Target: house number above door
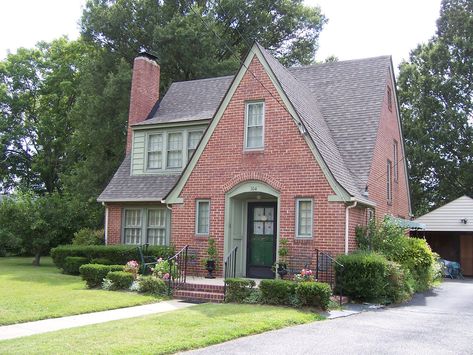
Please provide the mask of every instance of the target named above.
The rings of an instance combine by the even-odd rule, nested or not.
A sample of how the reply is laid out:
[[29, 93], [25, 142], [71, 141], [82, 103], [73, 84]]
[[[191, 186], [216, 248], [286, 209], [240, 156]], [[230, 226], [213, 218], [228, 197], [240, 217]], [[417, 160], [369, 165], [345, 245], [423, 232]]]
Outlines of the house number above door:
[[256, 186], [250, 186], [250, 191], [257, 191], [258, 189], [258, 187]]

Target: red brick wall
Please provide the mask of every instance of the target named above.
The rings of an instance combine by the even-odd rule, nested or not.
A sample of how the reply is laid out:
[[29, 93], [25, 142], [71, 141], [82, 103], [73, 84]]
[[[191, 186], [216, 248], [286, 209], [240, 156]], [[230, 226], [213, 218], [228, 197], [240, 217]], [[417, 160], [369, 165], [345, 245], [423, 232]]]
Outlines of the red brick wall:
[[131, 152], [132, 142], [132, 134], [131, 125], [143, 121], [147, 116], [159, 98], [160, 74], [160, 67], [155, 61], [145, 57], [141, 56], [134, 59], [133, 73], [130, 100], [130, 105], [128, 125], [127, 140], [126, 153]]
[[[400, 138], [399, 124], [396, 113], [396, 102], [393, 96], [392, 106], [392, 110], [389, 110], [388, 105], [387, 90], [385, 87], [385, 93], [381, 109], [381, 116], [370, 175], [368, 181], [369, 198], [376, 202], [376, 218], [381, 219], [387, 214], [391, 214], [397, 217], [409, 218], [409, 208], [407, 183], [405, 177], [405, 159], [398, 164], [399, 172], [399, 178], [397, 182], [394, 181], [394, 168], [393, 171], [393, 193], [392, 204], [388, 204], [387, 199], [386, 176], [386, 169], [387, 159], [390, 159], [394, 165], [393, 150], [393, 140], [398, 141], [398, 160], [403, 157], [401, 136]], [[387, 83], [391, 88], [394, 97], [395, 91], [390, 74], [387, 71]]]
[[121, 244], [121, 223], [122, 209], [122, 205], [116, 204], [107, 204], [108, 216], [107, 239], [107, 245], [116, 244]]
[[[240, 181], [247, 179], [256, 179], [264, 181], [280, 192], [280, 237], [289, 238], [290, 254], [303, 254], [316, 248], [336, 254], [342, 253], [344, 249], [344, 228], [345, 208], [343, 203], [328, 202], [328, 196], [334, 194], [308, 146], [291, 117], [249, 72], [242, 80], [180, 195], [185, 203], [173, 205], [172, 220], [172, 242], [178, 247], [188, 244], [197, 251], [199, 256], [203, 256], [207, 245], [207, 238], [195, 237], [195, 199], [211, 198], [211, 221], [210, 234], [216, 238], [220, 257], [223, 261], [224, 229], [224, 215], [225, 193]], [[251, 152], [243, 152], [244, 136], [244, 118], [245, 100], [265, 100], [265, 151]], [[314, 201], [314, 220], [313, 239], [308, 241], [295, 240], [295, 201], [296, 197], [312, 197]], [[258, 60], [254, 59], [249, 68], [259, 78], [275, 97], [279, 96]], [[205, 273], [198, 262], [194, 272]]]

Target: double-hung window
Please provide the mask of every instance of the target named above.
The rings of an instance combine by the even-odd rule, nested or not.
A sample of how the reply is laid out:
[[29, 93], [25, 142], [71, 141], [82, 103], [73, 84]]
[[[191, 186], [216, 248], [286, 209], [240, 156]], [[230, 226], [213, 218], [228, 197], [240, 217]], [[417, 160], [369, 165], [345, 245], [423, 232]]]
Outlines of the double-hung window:
[[183, 139], [183, 135], [180, 131], [175, 133], [169, 133], [167, 137], [167, 168], [182, 168], [182, 161]]
[[252, 149], [262, 149], [264, 146], [264, 102], [250, 102], [246, 103], [245, 118], [245, 149], [251, 150]]
[[147, 242], [151, 245], [166, 245], [166, 210], [162, 208], [158, 209], [148, 209], [147, 224]]
[[189, 161], [194, 153], [197, 146], [202, 136], [203, 132], [201, 131], [190, 131], [189, 133], [188, 131], [187, 148], [187, 155], [188, 161]]
[[147, 165], [147, 169], [162, 169], [163, 167], [162, 155], [163, 143], [163, 134], [150, 134], [148, 137]]
[[296, 238], [312, 238], [313, 234], [312, 235], [313, 225], [313, 200], [311, 199], [302, 198], [296, 200]]
[[391, 204], [392, 202], [392, 163], [388, 158], [387, 163], [387, 171], [386, 175], [387, 179], [386, 184], [387, 182], [387, 200], [388, 204]]
[[196, 235], [209, 235], [210, 219], [210, 200], [196, 200]]
[[394, 181], [397, 182], [398, 180], [398, 165], [399, 161], [398, 154], [398, 143], [395, 139], [393, 142], [393, 157], [394, 167], [393, 165], [394, 173]]
[[142, 213], [141, 209], [126, 209], [124, 212], [124, 244], [140, 244], [142, 235]]

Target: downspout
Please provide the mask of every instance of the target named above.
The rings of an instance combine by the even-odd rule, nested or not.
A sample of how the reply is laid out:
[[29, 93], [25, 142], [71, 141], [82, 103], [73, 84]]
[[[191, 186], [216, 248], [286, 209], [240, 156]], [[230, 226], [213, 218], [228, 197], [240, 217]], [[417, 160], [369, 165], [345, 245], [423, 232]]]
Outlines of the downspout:
[[102, 204], [105, 208], [105, 218], [104, 233], [105, 245], [108, 245], [108, 211], [109, 213], [108, 208], [104, 202], [102, 202]]
[[357, 206], [357, 201], [354, 201], [353, 205], [351, 205], [346, 207], [345, 220], [345, 254], [348, 254], [349, 246], [349, 210]]

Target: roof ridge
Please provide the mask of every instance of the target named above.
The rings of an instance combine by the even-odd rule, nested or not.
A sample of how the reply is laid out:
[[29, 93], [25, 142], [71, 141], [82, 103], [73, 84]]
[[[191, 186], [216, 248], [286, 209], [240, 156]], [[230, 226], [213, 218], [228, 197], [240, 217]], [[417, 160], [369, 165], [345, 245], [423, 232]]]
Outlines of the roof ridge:
[[289, 70], [294, 70], [310, 68], [314, 67], [327, 66], [344, 64], [349, 63], [366, 61], [378, 59], [388, 59], [392, 57], [391, 55], [382, 55], [378, 56], [370, 57], [354, 59], [343, 60], [339, 60], [332, 62], [325, 62], [309, 64], [307, 65], [297, 66], [286, 68]]
[[212, 77], [197, 79], [187, 80], [173, 81], [171, 84], [171, 85], [179, 83], [183, 83], [198, 82], [214, 80], [220, 80], [225, 79], [232, 78], [236, 75], [227, 75], [223, 76]]

